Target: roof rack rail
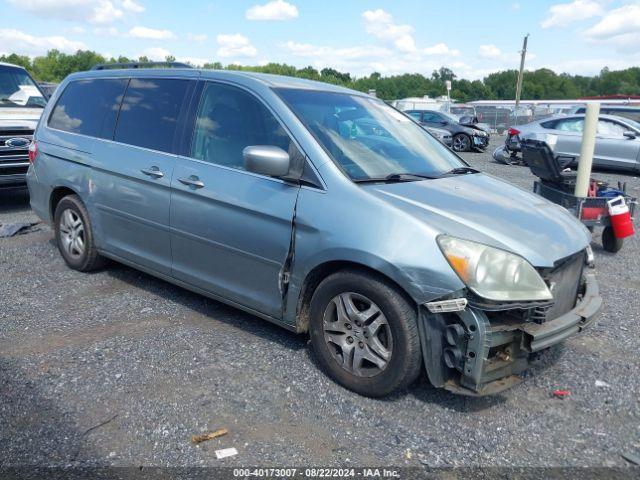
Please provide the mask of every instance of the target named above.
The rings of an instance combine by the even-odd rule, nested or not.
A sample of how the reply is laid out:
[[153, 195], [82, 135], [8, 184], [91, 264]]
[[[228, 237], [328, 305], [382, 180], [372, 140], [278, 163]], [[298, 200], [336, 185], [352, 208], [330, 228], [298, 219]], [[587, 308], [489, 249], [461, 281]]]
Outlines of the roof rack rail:
[[186, 63], [178, 62], [129, 62], [127, 63], [106, 63], [94, 65], [90, 70], [99, 70], [122, 69], [154, 68], [193, 68], [192, 66]]

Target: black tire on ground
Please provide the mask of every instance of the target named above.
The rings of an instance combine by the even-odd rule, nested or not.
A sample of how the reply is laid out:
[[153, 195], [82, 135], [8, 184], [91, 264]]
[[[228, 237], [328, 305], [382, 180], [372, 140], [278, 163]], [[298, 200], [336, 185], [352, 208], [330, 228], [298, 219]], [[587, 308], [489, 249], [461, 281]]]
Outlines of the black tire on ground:
[[453, 150], [459, 152], [466, 152], [470, 151], [472, 147], [472, 143], [471, 139], [468, 135], [460, 133], [453, 136]]
[[[318, 362], [324, 371], [339, 384], [360, 394], [371, 397], [382, 397], [407, 386], [416, 380], [421, 371], [422, 359], [415, 308], [397, 288], [378, 276], [369, 272], [356, 270], [345, 270], [333, 274], [323, 280], [314, 292], [310, 307], [310, 334], [312, 346]], [[325, 332], [326, 319], [338, 319], [338, 304], [345, 299], [344, 295], [354, 300], [350, 305], [358, 307], [358, 313], [370, 312], [377, 307], [379, 312], [358, 325], [358, 321], [368, 316], [348, 315], [349, 329], [341, 333], [331, 333], [347, 324], [336, 320], [329, 329]], [[383, 367], [371, 363], [368, 358], [359, 361], [358, 375], [353, 368], [357, 360], [380, 351], [378, 341], [385, 344], [387, 358]], [[326, 340], [325, 333], [334, 337], [338, 336], [343, 347]], [[374, 330], [374, 322], [383, 325], [377, 329], [377, 337]], [[351, 348], [346, 361], [343, 350]], [[374, 361], [379, 361], [381, 357], [375, 357]], [[344, 361], [351, 365], [343, 366]]]
[[[107, 263], [106, 259], [99, 254], [95, 246], [92, 226], [88, 212], [83, 203], [77, 195], [69, 195], [60, 200], [54, 212], [54, 228], [57, 245], [60, 252], [67, 265], [71, 268], [83, 272], [87, 272], [101, 268]], [[70, 224], [74, 224], [76, 226], [70, 229]]]
[[602, 235], [602, 242], [604, 250], [612, 253], [616, 253], [622, 248], [623, 244], [623, 239], [619, 239], [615, 237], [612, 227], [609, 226], [604, 228]]

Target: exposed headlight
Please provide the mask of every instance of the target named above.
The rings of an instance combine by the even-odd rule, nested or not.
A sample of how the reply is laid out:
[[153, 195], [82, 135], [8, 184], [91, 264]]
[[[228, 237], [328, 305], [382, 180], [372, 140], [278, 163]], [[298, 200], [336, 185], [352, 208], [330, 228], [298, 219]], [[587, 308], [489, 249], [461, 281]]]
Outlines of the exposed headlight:
[[530, 301], [551, 300], [553, 296], [545, 283], [533, 266], [520, 256], [497, 248], [474, 242], [444, 235], [437, 238], [438, 243], [444, 255], [453, 269], [464, 283], [476, 294], [486, 299], [496, 301]]

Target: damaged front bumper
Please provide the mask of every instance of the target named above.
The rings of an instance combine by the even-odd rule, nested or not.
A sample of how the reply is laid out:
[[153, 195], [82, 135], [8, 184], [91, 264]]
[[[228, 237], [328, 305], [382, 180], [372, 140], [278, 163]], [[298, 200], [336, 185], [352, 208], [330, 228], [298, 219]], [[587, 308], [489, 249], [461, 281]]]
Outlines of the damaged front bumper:
[[458, 312], [430, 313], [427, 308], [421, 309], [419, 327], [425, 365], [431, 383], [456, 393], [477, 396], [497, 393], [522, 381], [520, 376], [529, 366], [534, 354], [556, 344], [581, 331], [596, 319], [602, 304], [598, 286], [594, 273], [589, 272], [584, 275], [578, 300], [573, 309], [553, 319], [539, 323], [530, 317], [523, 319], [504, 311], [493, 312], [474, 307], [468, 307]]

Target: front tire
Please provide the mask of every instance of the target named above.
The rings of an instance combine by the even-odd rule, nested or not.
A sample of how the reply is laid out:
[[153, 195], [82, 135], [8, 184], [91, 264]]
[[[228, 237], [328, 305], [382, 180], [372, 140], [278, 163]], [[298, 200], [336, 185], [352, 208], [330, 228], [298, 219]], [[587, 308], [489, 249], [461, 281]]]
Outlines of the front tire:
[[381, 397], [411, 384], [419, 375], [421, 368], [421, 354], [415, 307], [393, 286], [374, 274], [352, 270], [345, 270], [331, 275], [322, 281], [314, 293], [310, 308], [310, 334], [312, 346], [321, 367], [330, 377], [343, 386], [360, 394], [371, 397]]
[[70, 195], [63, 198], [56, 207], [54, 215], [54, 225], [55, 235], [59, 251], [68, 266], [75, 270], [86, 272], [98, 269], [105, 265], [106, 260], [98, 254], [94, 241], [92, 226], [87, 209], [77, 195]]
[[467, 152], [471, 150], [471, 139], [468, 135], [464, 134], [456, 134], [453, 138], [453, 150], [457, 152]]

